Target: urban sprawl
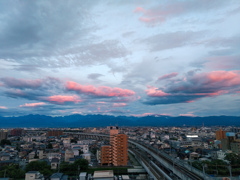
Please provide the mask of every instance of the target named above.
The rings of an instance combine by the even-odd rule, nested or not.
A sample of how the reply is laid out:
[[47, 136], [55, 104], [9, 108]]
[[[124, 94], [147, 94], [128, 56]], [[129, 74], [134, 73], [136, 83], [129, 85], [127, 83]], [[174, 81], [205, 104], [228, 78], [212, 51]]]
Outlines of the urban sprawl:
[[239, 179], [240, 171], [240, 128], [232, 126], [226, 127], [205, 127], [204, 125], [200, 127], [125, 127], [111, 126], [99, 128], [14, 128], [0, 129], [0, 179], [13, 179], [42, 180], [46, 179], [57, 180], [73, 179], [88, 180], [99, 179], [103, 180], [148, 179]]

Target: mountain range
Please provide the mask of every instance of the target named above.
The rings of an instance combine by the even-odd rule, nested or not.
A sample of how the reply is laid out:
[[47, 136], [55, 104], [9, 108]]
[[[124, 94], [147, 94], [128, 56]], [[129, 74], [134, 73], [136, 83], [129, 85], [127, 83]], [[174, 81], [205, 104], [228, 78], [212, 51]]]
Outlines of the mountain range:
[[112, 125], [125, 126], [202, 126], [203, 124], [206, 126], [213, 126], [217, 125], [222, 126], [227, 126], [231, 125], [236, 126], [240, 126], [240, 116], [218, 116], [198, 117], [194, 117], [180, 116], [176, 117], [168, 116], [146, 116], [142, 117], [126, 116], [122, 116], [98, 115], [80, 115], [78, 114], [66, 116], [59, 116], [55, 117], [42, 115], [34, 115], [30, 114], [30, 115], [15, 117], [0, 117], [0, 128], [27, 127], [72, 127], [104, 127]]

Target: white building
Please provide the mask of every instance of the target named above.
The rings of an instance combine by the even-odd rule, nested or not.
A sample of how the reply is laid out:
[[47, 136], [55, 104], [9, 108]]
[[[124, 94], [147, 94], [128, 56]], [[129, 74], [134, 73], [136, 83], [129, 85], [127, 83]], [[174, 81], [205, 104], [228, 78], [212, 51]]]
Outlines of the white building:
[[221, 150], [217, 151], [212, 151], [211, 154], [211, 158], [214, 159], [219, 159], [223, 160], [225, 158], [226, 154], [226, 153]]

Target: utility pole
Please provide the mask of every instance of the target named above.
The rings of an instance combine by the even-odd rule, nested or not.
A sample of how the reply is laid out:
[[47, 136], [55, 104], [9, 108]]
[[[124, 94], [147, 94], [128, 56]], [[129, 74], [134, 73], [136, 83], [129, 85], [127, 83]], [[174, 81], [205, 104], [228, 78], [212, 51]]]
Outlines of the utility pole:
[[7, 169], [5, 169], [4, 176], [5, 179]]
[[78, 164], [78, 177], [80, 174], [80, 166]]
[[204, 164], [202, 165], [203, 169], [204, 178], [205, 180], [205, 171]]
[[230, 180], [232, 180], [232, 174], [231, 169], [231, 165], [229, 163], [228, 169], [229, 167], [230, 176]]

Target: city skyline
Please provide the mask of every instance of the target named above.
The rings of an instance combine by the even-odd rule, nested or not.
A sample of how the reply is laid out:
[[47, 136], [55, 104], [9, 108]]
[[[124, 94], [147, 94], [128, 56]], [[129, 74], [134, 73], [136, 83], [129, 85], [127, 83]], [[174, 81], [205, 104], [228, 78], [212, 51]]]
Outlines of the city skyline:
[[140, 0], [128, 1], [105, 1], [89, 2], [72, 0], [67, 2], [63, 1], [23, 1], [0, 1], [0, 116], [20, 116], [30, 114], [37, 114], [55, 116], [64, 116], [74, 114], [95, 114], [121, 116], [119, 115], [140, 117], [150, 115], [183, 116], [240, 116], [239, 106], [240, 102], [240, 23], [240, 3], [236, 1], [147, 1]]

